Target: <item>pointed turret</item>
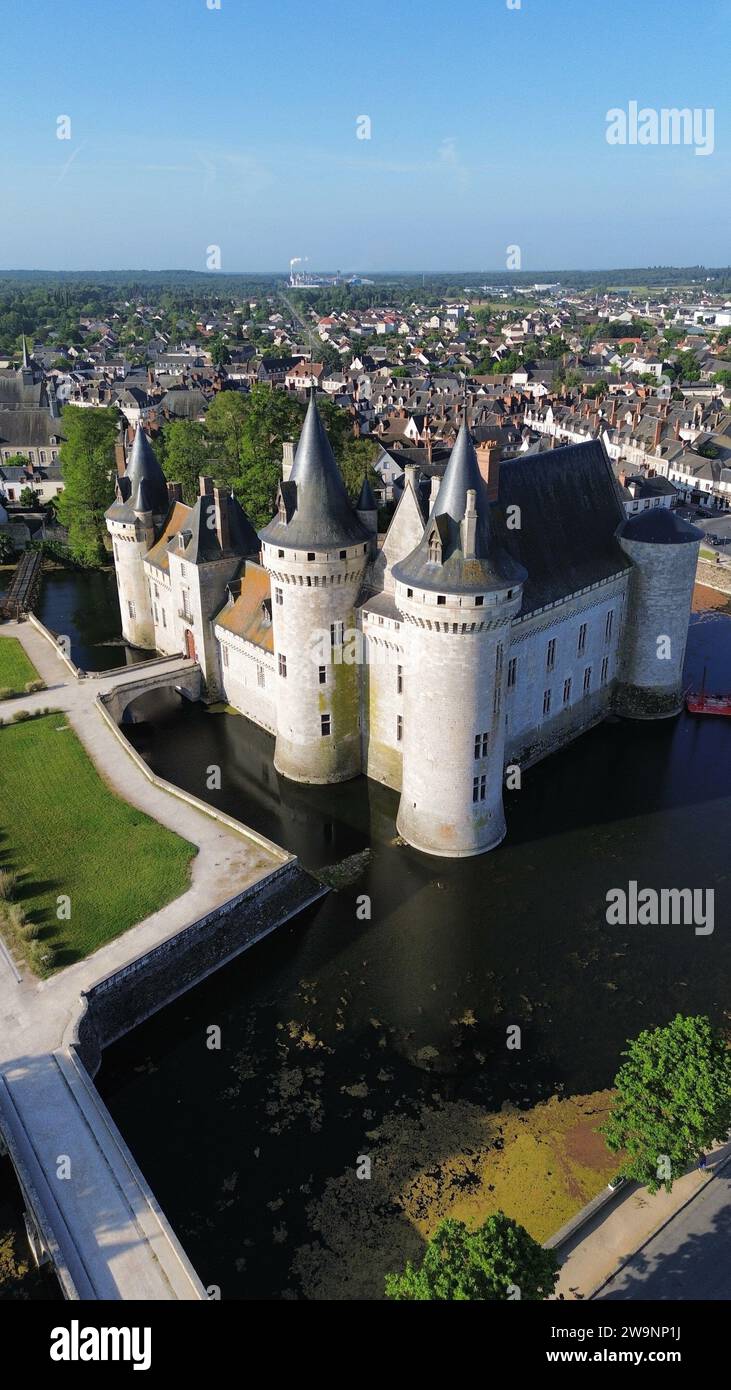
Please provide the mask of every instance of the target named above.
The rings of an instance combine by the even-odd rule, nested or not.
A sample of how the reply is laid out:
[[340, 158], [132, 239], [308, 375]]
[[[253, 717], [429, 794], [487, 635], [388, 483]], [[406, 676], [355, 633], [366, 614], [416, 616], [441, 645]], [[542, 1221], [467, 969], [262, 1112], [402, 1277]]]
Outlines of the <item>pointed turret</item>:
[[278, 547], [303, 550], [328, 550], [356, 544], [368, 540], [369, 536], [352, 506], [312, 393], [289, 480], [280, 484], [277, 502], [277, 515], [260, 534], [263, 541]]
[[[169, 502], [165, 477], [156, 455], [140, 423], [137, 429], [125, 475], [128, 486], [126, 497], [132, 504], [134, 511], [147, 510], [162, 516], [167, 510]], [[144, 500], [150, 504], [142, 509], [136, 505], [143, 483], [144, 485]]]
[[526, 571], [504, 551], [499, 543], [487, 484], [481, 473], [474, 446], [467, 424], [462, 424], [420, 543], [393, 571], [395, 580], [422, 588], [465, 592], [498, 590], [524, 582]]
[[27, 342], [25, 334], [23, 334], [22, 341], [22, 367], [25, 369], [30, 369], [30, 364], [27, 348]]

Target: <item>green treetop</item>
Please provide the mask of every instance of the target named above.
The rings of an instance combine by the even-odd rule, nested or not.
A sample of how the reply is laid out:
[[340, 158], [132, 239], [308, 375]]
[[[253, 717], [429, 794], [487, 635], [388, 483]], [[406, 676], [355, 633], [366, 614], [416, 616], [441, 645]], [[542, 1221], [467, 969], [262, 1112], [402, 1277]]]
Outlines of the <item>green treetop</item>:
[[678, 1014], [669, 1025], [640, 1033], [623, 1054], [626, 1059], [615, 1079], [616, 1097], [603, 1132], [609, 1150], [627, 1154], [621, 1171], [655, 1192], [662, 1185], [670, 1192], [673, 1180], [681, 1176], [705, 1149], [726, 1138], [731, 1127], [731, 1052], [722, 1037], [704, 1016], [686, 1017]]
[[558, 1277], [558, 1260], [554, 1251], [545, 1249], [520, 1225], [499, 1210], [472, 1233], [462, 1221], [450, 1219], [442, 1221], [428, 1243], [420, 1266], [416, 1269], [409, 1261], [402, 1275], [386, 1275], [385, 1291], [388, 1299], [420, 1301], [508, 1301], [516, 1299], [535, 1301], [544, 1300], [553, 1290]]

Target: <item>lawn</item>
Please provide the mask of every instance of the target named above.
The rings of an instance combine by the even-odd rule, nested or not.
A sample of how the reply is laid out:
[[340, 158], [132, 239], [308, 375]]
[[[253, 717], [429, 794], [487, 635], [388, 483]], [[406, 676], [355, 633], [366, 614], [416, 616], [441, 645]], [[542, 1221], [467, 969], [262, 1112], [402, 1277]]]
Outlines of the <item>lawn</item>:
[[[3, 869], [18, 874], [14, 895], [29, 920], [39, 926], [39, 941], [52, 948], [54, 970], [86, 956], [184, 892], [188, 886], [190, 864], [196, 848], [116, 796], [105, 784], [63, 714], [52, 713], [0, 729], [0, 857]], [[68, 921], [56, 911], [64, 912], [68, 900]]]
[[27, 684], [40, 680], [38, 673], [26, 654], [19, 640], [11, 637], [0, 637], [0, 699], [7, 698], [24, 693]]

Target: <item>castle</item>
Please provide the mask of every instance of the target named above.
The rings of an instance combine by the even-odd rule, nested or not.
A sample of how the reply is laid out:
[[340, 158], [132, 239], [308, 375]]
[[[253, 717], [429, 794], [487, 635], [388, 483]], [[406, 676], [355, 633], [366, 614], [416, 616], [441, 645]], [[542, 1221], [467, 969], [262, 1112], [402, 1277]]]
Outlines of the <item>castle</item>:
[[293, 463], [286, 461], [273, 519], [258, 535], [231, 493], [202, 476], [195, 506], [183, 505], [179, 484], [168, 483], [140, 425], [106, 520], [113, 544], [124, 637], [135, 647], [194, 657], [201, 667], [208, 701], [225, 701], [275, 737], [274, 767], [294, 781], [327, 784], [365, 774], [400, 793], [397, 829], [406, 843], [429, 854], [461, 858], [496, 847], [506, 833], [502, 796], [506, 770], [515, 775], [612, 713], [643, 720], [671, 716], [681, 709], [683, 663], [701, 533], [666, 507], [628, 515], [603, 446], [598, 440], [508, 460], [479, 457], [465, 423], [441, 479], [432, 479], [431, 497], [424, 499], [413, 468], [406, 468], [406, 483], [385, 536], [378, 536], [376, 503], [366, 481], [355, 507], [350, 501], [312, 396]]

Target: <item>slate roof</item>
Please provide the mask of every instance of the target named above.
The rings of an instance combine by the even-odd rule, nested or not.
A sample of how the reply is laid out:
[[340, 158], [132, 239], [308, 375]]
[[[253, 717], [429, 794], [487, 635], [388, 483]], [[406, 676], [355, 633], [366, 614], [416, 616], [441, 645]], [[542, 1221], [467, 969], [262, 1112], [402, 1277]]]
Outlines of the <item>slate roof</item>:
[[282, 548], [299, 549], [331, 549], [367, 541], [370, 535], [358, 518], [349, 498], [312, 394], [296, 453], [289, 481], [279, 486], [280, 511], [260, 533], [262, 540]]
[[[444, 475], [421, 541], [414, 550], [393, 568], [394, 579], [402, 583], [413, 583], [421, 588], [451, 592], [484, 592], [521, 584], [525, 579], [525, 570], [519, 558], [512, 556], [502, 544], [495, 527], [496, 510], [489, 500], [487, 485], [480, 471], [473, 442], [466, 426], [462, 426]], [[461, 523], [464, 518], [469, 490], [475, 491], [477, 518], [474, 557], [465, 556], [462, 549]], [[438, 563], [430, 559], [430, 538], [436, 525], [442, 543], [442, 562]]]
[[51, 447], [53, 438], [59, 439], [63, 438], [61, 422], [58, 418], [51, 415], [47, 408], [15, 408], [0, 411], [0, 446], [21, 448], [26, 447], [40, 448]]
[[117, 479], [117, 499], [105, 514], [113, 520], [129, 522], [134, 521], [136, 512], [149, 511], [158, 516], [164, 516], [168, 512], [169, 502], [166, 480], [156, 455], [141, 425], [137, 428], [131, 452], [124, 475]]
[[237, 500], [229, 494], [224, 495], [221, 501], [228, 511], [228, 525], [230, 542], [226, 550], [222, 550], [214, 523], [215, 511], [215, 498], [211, 493], [199, 497], [190, 512], [186, 529], [190, 531], [190, 539], [182, 550], [176, 550], [186, 561], [196, 564], [203, 564], [222, 559], [227, 555], [237, 555], [243, 557], [259, 556], [260, 546], [257, 534]]
[[[501, 462], [496, 526], [504, 547], [529, 574], [524, 587], [522, 614], [527, 613], [622, 571], [632, 564], [619, 546], [616, 533], [626, 514], [621, 492], [601, 441], [593, 440]], [[521, 526], [513, 530], [507, 526], [507, 507], [519, 506]], [[655, 516], [666, 508], [646, 513]]]
[[45, 385], [41, 382], [31, 384], [23, 382], [22, 374], [13, 371], [9, 373], [0, 372], [0, 407], [7, 408], [38, 408], [46, 405]]
[[619, 529], [619, 535], [633, 542], [668, 545], [689, 544], [699, 542], [704, 539], [704, 533], [679, 516], [677, 512], [664, 508], [649, 509], [627, 518]]
[[366, 475], [364, 478], [362, 487], [356, 504], [356, 511], [377, 511], [377, 503]]

